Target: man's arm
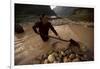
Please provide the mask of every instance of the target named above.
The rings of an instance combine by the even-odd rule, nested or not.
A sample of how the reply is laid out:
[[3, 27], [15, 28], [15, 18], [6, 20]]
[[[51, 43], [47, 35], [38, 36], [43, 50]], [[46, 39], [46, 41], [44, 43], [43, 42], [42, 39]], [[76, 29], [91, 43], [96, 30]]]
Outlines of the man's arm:
[[54, 32], [57, 37], [58, 35], [58, 34], [54, 28], [51, 24], [50, 22], [50, 29]]
[[39, 32], [37, 30], [39, 24], [37, 23], [39, 22], [35, 23], [36, 24], [32, 27], [35, 33], [39, 34]]

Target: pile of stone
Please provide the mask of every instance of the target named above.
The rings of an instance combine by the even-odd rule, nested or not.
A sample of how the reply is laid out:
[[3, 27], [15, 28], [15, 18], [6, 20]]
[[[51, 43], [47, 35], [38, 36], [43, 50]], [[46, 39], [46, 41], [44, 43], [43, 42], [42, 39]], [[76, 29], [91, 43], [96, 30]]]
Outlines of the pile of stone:
[[60, 63], [73, 62], [86, 61], [88, 61], [88, 55], [85, 53], [88, 51], [84, 50], [83, 50], [77, 47], [72, 46], [72, 47], [67, 48], [69, 49], [57, 51], [52, 50], [46, 54], [42, 55], [42, 57], [40, 61], [41, 64], [56, 63]]

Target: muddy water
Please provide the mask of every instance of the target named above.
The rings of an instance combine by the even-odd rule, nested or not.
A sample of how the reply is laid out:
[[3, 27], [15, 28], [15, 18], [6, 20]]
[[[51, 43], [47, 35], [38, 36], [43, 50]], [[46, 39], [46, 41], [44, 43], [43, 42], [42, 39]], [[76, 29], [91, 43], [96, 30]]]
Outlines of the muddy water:
[[[59, 50], [65, 48], [67, 48], [69, 43], [60, 41], [52, 38], [50, 38], [48, 42], [43, 42], [39, 35], [37, 35], [32, 29], [32, 25], [34, 24], [30, 23], [26, 23], [28, 24], [22, 24], [23, 28], [24, 28], [25, 32], [21, 34], [15, 34], [15, 64], [18, 65], [25, 64], [23, 65], [28, 64], [37, 64], [40, 62], [35, 59], [39, 59], [42, 54], [46, 54], [47, 53], [51, 50]], [[71, 38], [77, 41], [78, 41], [82, 40], [80, 41], [84, 40], [76, 33], [74, 32], [85, 30], [83, 29], [75, 31], [77, 30], [73, 30], [79, 26], [75, 27], [74, 27], [71, 25], [72, 26], [66, 25], [62, 25], [60, 26], [54, 26], [54, 27], [58, 33], [61, 37], [63, 39], [69, 40]], [[49, 35], [55, 36], [56, 37], [52, 31], [49, 31]], [[87, 37], [85, 38], [84, 38], [85, 40], [90, 38], [86, 38], [88, 37], [89, 35], [88, 36], [87, 35], [83, 35], [86, 36], [87, 36]], [[56, 44], [56, 48], [54, 44], [57, 43], [59, 44]], [[72, 27], [74, 28], [70, 28], [71, 27]], [[83, 36], [82, 34], [82, 38]], [[88, 40], [89, 41], [91, 40]]]
[[[32, 29], [32, 24], [26, 24], [28, 25], [24, 24], [22, 25], [25, 31], [25, 33], [20, 34], [16, 34], [15, 37], [15, 64], [31, 64], [36, 63], [34, 64], [39, 63], [35, 61], [35, 57], [36, 58], [42, 54], [44, 54], [53, 49], [54, 49], [53, 44], [58, 42], [59, 43], [58, 48], [62, 48], [65, 46], [66, 47], [67, 47], [67, 43], [65, 42], [60, 41], [55, 39], [50, 38], [48, 42], [43, 42], [40, 37], [40, 36], [35, 33], [34, 32]], [[74, 39], [78, 39], [77, 38], [72, 32], [67, 25], [63, 25], [59, 27], [57, 26], [55, 26], [55, 28], [61, 37], [61, 38], [65, 39], [69, 39], [72, 38], [72, 35]], [[51, 32], [53, 31], [49, 31], [50, 33], [50, 35], [57, 37]], [[61, 47], [62, 45], [63, 47]], [[67, 32], [64, 32], [65, 31]]]

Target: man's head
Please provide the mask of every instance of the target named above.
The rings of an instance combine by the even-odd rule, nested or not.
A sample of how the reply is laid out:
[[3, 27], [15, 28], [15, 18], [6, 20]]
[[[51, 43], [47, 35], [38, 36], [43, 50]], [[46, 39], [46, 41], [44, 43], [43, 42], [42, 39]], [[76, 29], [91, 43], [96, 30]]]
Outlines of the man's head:
[[48, 16], [44, 14], [43, 13], [40, 17], [40, 19], [44, 24], [48, 22]]

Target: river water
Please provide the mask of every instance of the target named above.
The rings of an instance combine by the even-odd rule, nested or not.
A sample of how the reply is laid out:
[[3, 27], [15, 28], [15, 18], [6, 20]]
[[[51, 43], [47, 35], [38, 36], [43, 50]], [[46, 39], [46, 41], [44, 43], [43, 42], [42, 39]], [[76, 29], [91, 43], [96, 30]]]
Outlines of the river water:
[[[48, 53], [51, 50], [58, 50], [62, 49], [67, 48], [69, 43], [67, 42], [65, 42], [51, 38], [50, 38], [48, 42], [43, 42], [40, 36], [35, 33], [32, 29], [33, 24], [31, 23], [27, 23], [25, 24], [21, 24], [23, 27], [25, 31], [24, 33], [19, 34], [15, 34], [15, 64], [18, 65], [34, 64], [38, 64], [39, 62], [35, 60], [38, 59], [39, 59], [41, 55]], [[70, 24], [72, 25], [67, 24], [66, 25], [54, 26], [54, 27], [62, 39], [68, 40], [72, 38], [73, 39], [77, 41], [81, 41], [87, 44], [90, 49], [91, 47], [93, 52], [93, 43], [94, 39], [93, 38], [94, 34], [93, 36], [94, 31], [92, 27], [92, 29], [90, 28], [78, 25], [76, 25]], [[49, 34], [50, 35], [56, 37], [52, 31], [50, 29]], [[58, 43], [56, 48], [54, 45], [56, 43]]]

